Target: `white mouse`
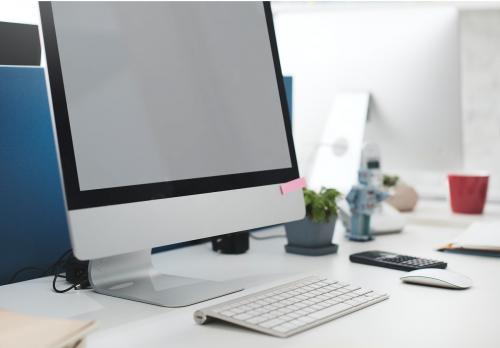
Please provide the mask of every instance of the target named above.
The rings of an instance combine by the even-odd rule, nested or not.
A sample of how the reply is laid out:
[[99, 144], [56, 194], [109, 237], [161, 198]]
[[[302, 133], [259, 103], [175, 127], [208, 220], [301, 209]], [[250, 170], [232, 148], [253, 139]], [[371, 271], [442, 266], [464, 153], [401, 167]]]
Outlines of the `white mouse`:
[[401, 277], [402, 282], [410, 283], [433, 286], [455, 289], [466, 289], [472, 286], [472, 280], [466, 276], [449, 270], [432, 268], [426, 268], [428, 269], [423, 269], [412, 271]]

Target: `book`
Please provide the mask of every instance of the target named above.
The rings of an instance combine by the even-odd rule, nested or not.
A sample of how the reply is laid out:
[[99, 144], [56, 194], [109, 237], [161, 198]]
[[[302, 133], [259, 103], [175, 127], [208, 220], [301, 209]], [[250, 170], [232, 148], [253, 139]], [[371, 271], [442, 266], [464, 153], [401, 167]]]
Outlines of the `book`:
[[83, 348], [85, 344], [85, 338], [96, 326], [95, 321], [88, 321], [57, 319], [39, 317], [17, 313], [0, 309], [0, 347], [19, 348], [30, 348], [34, 347], [45, 348]]
[[492, 254], [500, 254], [500, 222], [475, 222], [468, 227], [466, 231], [465, 231], [452, 241], [446, 245], [438, 249], [441, 251], [469, 251], [482, 252]]

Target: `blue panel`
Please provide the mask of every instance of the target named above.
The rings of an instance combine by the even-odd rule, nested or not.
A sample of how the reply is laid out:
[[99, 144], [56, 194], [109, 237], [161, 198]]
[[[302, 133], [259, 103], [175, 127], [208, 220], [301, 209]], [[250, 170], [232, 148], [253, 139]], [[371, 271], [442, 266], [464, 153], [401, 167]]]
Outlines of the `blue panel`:
[[290, 118], [290, 121], [292, 121], [292, 108], [293, 102], [292, 104], [293, 98], [293, 80], [292, 76], [284, 76], [283, 78], [287, 100]]
[[[27, 266], [47, 267], [53, 262], [66, 250], [70, 248], [66, 216], [61, 187], [43, 69], [39, 68], [0, 67], [0, 261], [0, 284], [4, 284], [17, 269]], [[35, 276], [35, 274], [25, 273], [19, 280]]]

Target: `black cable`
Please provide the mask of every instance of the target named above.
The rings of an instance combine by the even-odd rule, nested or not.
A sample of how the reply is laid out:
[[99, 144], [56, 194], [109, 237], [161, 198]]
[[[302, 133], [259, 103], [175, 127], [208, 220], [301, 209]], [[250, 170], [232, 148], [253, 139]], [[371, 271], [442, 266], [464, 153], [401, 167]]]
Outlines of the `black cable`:
[[63, 253], [58, 259], [58, 260], [51, 265], [47, 270], [48, 274], [50, 274], [55, 273], [56, 269], [66, 256], [67, 257], [72, 251], [72, 249], [69, 249]]
[[57, 279], [60, 278], [67, 278], [61, 274], [60, 267], [66, 262], [65, 258], [67, 258], [67, 256], [71, 254], [72, 250], [73, 249], [68, 249], [52, 266], [54, 273], [54, 275], [52, 283], [52, 289], [57, 293], [64, 293], [69, 291], [73, 289], [79, 289], [81, 285], [81, 283], [84, 279], [80, 278], [72, 285], [64, 289], [58, 289], [56, 285]]
[[14, 282], [19, 275], [25, 272], [30, 271], [36, 271], [40, 272], [39, 276], [46, 276], [52, 274], [54, 274], [52, 285], [53, 290], [57, 293], [64, 293], [69, 291], [73, 289], [80, 289], [81, 284], [85, 279], [85, 277], [81, 278], [78, 278], [76, 282], [68, 288], [62, 289], [57, 288], [56, 283], [58, 278], [67, 278], [60, 269], [64, 266], [67, 261], [68, 256], [72, 253], [72, 249], [68, 249], [52, 264], [48, 268], [44, 268], [32, 266], [25, 267], [15, 272], [8, 281], [7, 284]]
[[70, 287], [61, 290], [56, 287], [56, 282], [58, 277], [61, 277], [60, 274], [55, 274], [53, 279], [52, 286], [53, 290], [57, 293], [64, 293], [69, 291], [73, 289], [77, 289], [78, 288], [80, 284], [79, 283], [71, 285]]
[[[73, 249], [69, 249], [63, 253], [58, 259], [58, 260], [51, 265], [47, 268], [43, 268], [35, 266], [32, 266], [24, 267], [15, 272], [7, 282], [7, 284], [10, 284], [14, 282], [19, 275], [27, 271], [32, 270], [40, 272], [39, 276], [47, 276], [53, 273], [57, 265], [59, 265], [64, 258], [73, 251], [71, 250]], [[60, 275], [60, 277], [65, 277], [61, 275]]]

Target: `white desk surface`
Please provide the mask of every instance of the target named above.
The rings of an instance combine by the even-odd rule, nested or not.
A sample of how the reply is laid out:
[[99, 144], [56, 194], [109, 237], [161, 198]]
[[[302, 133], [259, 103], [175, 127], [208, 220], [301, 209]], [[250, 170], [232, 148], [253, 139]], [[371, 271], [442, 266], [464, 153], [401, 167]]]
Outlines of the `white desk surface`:
[[[181, 309], [169, 309], [100, 295], [88, 290], [57, 294], [52, 292], [49, 277], [0, 287], [0, 307], [21, 312], [61, 318], [96, 319], [100, 324], [99, 329], [89, 336], [88, 347], [236, 347], [364, 347], [500, 347], [500, 258], [441, 253], [434, 250], [457, 235], [472, 221], [500, 219], [500, 206], [490, 205], [482, 217], [451, 214], [445, 202], [421, 202], [416, 212], [407, 216], [409, 223], [402, 234], [382, 236], [371, 242], [357, 243], [345, 240], [339, 223], [334, 240], [341, 245], [336, 255], [313, 257], [286, 254], [283, 247], [286, 242], [284, 238], [261, 241], [251, 240], [250, 251], [243, 255], [220, 255], [212, 252], [209, 243], [154, 255], [154, 262], [159, 269], [167, 273], [217, 280], [236, 278], [249, 287], [244, 292]], [[192, 316], [194, 310], [277, 284], [297, 275], [318, 274], [367, 287], [390, 294], [388, 300], [286, 339], [276, 338], [219, 322], [200, 326], [194, 323]], [[465, 291], [435, 288], [404, 284], [398, 278], [405, 272], [351, 263], [347, 257], [352, 253], [372, 249], [376, 249], [448, 261], [449, 268], [469, 276], [474, 280], [474, 287]]]

